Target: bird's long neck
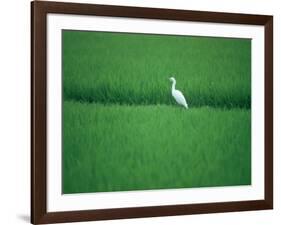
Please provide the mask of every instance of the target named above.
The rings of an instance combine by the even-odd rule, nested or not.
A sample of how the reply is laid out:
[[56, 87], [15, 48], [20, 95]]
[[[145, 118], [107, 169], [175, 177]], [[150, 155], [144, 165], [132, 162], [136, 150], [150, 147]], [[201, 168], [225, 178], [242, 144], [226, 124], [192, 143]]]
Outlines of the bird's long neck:
[[176, 81], [173, 81], [172, 86], [172, 92], [176, 90], [175, 89]]

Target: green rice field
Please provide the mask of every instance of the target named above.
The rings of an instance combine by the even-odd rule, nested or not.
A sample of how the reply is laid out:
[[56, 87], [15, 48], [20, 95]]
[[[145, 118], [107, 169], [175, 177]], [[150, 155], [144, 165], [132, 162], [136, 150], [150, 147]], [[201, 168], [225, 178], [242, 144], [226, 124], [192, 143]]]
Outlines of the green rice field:
[[[251, 40], [245, 39], [215, 38], [180, 36], [71, 31], [62, 31], [63, 50], [63, 193], [78, 193], [183, 188], [243, 185], [251, 185]], [[172, 76], [177, 80], [176, 88], [183, 92], [190, 108], [186, 109], [178, 105], [171, 95], [171, 83], [168, 78]]]

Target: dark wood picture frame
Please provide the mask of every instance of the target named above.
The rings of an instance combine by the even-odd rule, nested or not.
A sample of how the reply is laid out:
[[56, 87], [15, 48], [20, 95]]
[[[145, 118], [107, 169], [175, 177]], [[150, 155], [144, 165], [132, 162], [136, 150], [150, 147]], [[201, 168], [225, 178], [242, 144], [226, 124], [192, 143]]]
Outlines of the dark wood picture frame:
[[[256, 15], [225, 13], [179, 10], [148, 8], [144, 8], [87, 4], [65, 3], [36, 1], [31, 3], [31, 223], [36, 224], [83, 221], [146, 217], [181, 215], [207, 213], [212, 213], [253, 210], [273, 209], [273, 17], [265, 15]], [[262, 25], [265, 29], [265, 72], [265, 144], [264, 148], [265, 154], [265, 181], [264, 185], [265, 195], [265, 199], [261, 200], [196, 204], [173, 205], [163, 206], [105, 209], [77, 211], [55, 212], [51, 213], [47, 212], [47, 186], [46, 175], [47, 167], [46, 158], [47, 144], [46, 140], [47, 118], [47, 97], [46, 92], [47, 86], [46, 77], [47, 63], [46, 26], [47, 28], [46, 19], [48, 13], [52, 13], [105, 16], [153, 19], [206, 22], [236, 24]]]

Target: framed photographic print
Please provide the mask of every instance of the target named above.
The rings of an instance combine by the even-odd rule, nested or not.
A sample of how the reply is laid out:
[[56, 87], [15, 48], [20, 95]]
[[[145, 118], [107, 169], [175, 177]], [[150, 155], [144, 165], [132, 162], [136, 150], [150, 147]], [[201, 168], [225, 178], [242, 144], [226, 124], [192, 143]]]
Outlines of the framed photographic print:
[[128, 218], [271, 209], [273, 205], [273, 16], [256, 15], [100, 5], [36, 1], [31, 3], [31, 42], [32, 46], [31, 73], [32, 132], [31, 161], [31, 222], [35, 224]]

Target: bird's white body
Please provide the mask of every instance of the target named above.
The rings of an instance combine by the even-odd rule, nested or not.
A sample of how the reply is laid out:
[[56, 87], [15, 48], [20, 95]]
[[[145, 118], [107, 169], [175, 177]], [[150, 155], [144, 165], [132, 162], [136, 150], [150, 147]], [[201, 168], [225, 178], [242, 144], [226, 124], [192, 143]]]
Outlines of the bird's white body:
[[188, 108], [188, 106], [185, 99], [184, 95], [178, 90], [174, 90], [173, 92], [172, 90], [172, 95], [178, 104], [179, 104], [185, 107], [186, 108]]
[[188, 105], [184, 96], [181, 91], [175, 89], [176, 82], [175, 78], [171, 77], [170, 79], [173, 83], [172, 84], [172, 95], [178, 104], [182, 105], [183, 106], [187, 109], [188, 109]]

